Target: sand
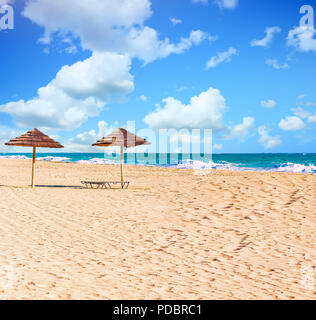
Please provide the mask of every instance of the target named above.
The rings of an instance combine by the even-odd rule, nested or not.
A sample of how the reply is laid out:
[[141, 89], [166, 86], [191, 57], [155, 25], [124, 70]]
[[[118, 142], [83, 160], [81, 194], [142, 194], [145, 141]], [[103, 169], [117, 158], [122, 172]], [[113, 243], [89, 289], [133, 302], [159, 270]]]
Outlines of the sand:
[[214, 171], [204, 176], [196, 175], [190, 170], [125, 166], [125, 173], [132, 186], [127, 190], [90, 190], [80, 188], [80, 180], [86, 179], [109, 180], [118, 179], [119, 170], [116, 166], [37, 162], [37, 189], [30, 189], [31, 162], [27, 160], [2, 160], [0, 162], [0, 299], [13, 299], [316, 299], [316, 175], [300, 174]]

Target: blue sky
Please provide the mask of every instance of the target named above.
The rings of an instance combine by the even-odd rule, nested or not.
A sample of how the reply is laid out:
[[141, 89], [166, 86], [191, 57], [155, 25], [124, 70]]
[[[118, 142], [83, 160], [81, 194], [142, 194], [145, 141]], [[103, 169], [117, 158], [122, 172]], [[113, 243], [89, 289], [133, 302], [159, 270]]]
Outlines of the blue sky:
[[65, 151], [93, 151], [91, 143], [120, 126], [125, 126], [128, 121], [136, 121], [136, 133], [145, 128], [162, 129], [213, 129], [213, 139], [214, 151], [222, 153], [301, 152], [316, 152], [316, 35], [314, 26], [300, 26], [300, 7], [308, 4], [316, 9], [316, 1], [260, 0], [195, 0], [103, 0], [83, 1], [39, 0], [0, 0], [0, 5], [7, 3], [14, 9], [14, 29], [0, 30], [1, 53], [0, 94], [0, 139], [2, 152], [9, 151], [3, 144], [7, 140], [36, 126], [65, 145]]

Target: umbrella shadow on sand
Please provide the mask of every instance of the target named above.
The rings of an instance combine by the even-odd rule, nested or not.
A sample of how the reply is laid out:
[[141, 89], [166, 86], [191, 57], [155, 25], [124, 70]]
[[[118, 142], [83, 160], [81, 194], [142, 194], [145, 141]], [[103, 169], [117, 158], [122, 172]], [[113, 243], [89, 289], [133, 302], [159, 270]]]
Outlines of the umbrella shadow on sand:
[[[81, 186], [61, 185], [35, 185], [35, 187], [40, 188], [61, 188], [78, 189], [85, 189], [85, 188]], [[0, 184], [0, 187], [5, 187], [19, 189], [29, 189], [32, 187], [28, 186], [20, 186], [6, 185]]]
[[36, 187], [41, 188], [62, 188], [77, 189], [86, 189], [81, 186], [77, 186], [61, 185], [36, 185]]

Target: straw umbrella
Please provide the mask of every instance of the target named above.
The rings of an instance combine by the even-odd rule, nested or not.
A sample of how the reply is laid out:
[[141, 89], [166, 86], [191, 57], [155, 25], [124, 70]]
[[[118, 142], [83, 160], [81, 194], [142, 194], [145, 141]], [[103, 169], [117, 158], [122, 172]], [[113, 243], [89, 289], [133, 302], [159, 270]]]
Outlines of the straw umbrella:
[[94, 146], [103, 147], [118, 146], [120, 147], [121, 157], [120, 169], [121, 173], [121, 186], [123, 189], [123, 165], [124, 151], [124, 147], [126, 148], [135, 147], [141, 145], [148, 145], [150, 144], [147, 140], [136, 135], [122, 128], [119, 128], [119, 129], [97, 141], [97, 142], [92, 145]]
[[32, 171], [32, 188], [34, 188], [35, 184], [35, 169], [36, 153], [36, 149], [37, 147], [48, 148], [63, 148], [63, 146], [59, 143], [55, 141], [37, 129], [36, 128], [24, 134], [9, 141], [9, 142], [5, 143], [5, 145], [10, 146], [33, 147]]

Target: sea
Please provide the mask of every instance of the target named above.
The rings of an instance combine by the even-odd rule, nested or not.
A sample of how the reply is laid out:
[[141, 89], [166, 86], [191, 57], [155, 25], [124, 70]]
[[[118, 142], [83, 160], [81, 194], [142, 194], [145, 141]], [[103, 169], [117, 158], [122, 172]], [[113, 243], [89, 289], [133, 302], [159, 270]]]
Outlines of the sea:
[[[184, 169], [198, 169], [219, 170], [242, 171], [260, 171], [283, 172], [314, 174], [316, 173], [316, 153], [278, 154], [211, 154], [171, 154], [173, 153], [164, 154], [124, 153], [124, 163], [128, 165], [154, 166]], [[66, 162], [77, 163], [81, 163], [93, 165], [98, 164], [118, 164], [120, 161], [120, 155], [115, 153], [114, 154], [92, 153], [37, 153], [37, 161]], [[32, 153], [0, 153], [0, 159], [32, 159]]]

